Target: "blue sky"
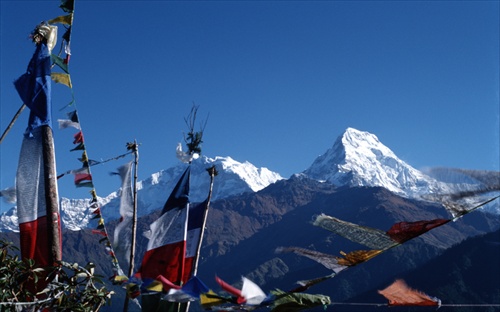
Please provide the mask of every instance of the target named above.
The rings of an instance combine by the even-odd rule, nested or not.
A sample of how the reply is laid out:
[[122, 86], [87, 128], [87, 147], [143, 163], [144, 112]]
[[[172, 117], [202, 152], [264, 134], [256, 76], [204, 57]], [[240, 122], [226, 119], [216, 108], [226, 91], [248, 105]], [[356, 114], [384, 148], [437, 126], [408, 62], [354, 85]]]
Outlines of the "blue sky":
[[[199, 105], [199, 120], [208, 118], [202, 153], [209, 157], [227, 156], [278, 172], [285, 177], [303, 171], [349, 127], [373, 133], [402, 159], [417, 169], [442, 166], [499, 171], [499, 44], [499, 1], [96, 1], [76, 0], [71, 46], [72, 52], [70, 70], [76, 104], [82, 126], [89, 158], [99, 160], [126, 153], [125, 144], [136, 139], [140, 144], [139, 180], [176, 164], [175, 147], [187, 129], [184, 120], [193, 104]], [[37, 23], [64, 14], [57, 1], [0, 1], [1, 26], [0, 126], [2, 133], [21, 104], [11, 82], [25, 71], [35, 46], [26, 38]], [[22, 136], [29, 113], [25, 111], [0, 147], [0, 189], [13, 185]], [[60, 130], [54, 127], [58, 172], [77, 168], [79, 153], [71, 152], [73, 129]], [[119, 187], [119, 179], [108, 174], [128, 159], [91, 167], [98, 196], [105, 196]], [[60, 111], [70, 100], [69, 88], [59, 85], [53, 87], [53, 119], [64, 118], [67, 111]], [[85, 198], [88, 190], [75, 189], [70, 178], [62, 178], [59, 187], [59, 196]]]

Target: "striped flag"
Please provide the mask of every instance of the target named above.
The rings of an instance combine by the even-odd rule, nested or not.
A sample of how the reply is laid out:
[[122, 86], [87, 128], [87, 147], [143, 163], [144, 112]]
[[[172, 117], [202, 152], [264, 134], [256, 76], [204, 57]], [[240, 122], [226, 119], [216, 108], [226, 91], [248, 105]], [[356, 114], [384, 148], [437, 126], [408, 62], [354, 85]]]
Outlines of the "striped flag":
[[195, 205], [190, 205], [188, 222], [187, 229], [186, 250], [186, 254], [184, 263], [184, 267], [183, 284], [187, 281], [193, 276], [195, 263], [196, 261], [198, 248], [202, 234], [202, 230], [204, 217], [208, 206], [208, 199], [203, 202]]
[[148, 243], [147, 249], [138, 272], [143, 281], [153, 280], [161, 276], [173, 283], [179, 285], [183, 279], [184, 273], [184, 264], [186, 252], [187, 224], [188, 223], [190, 166], [189, 165], [182, 175], [165, 204], [160, 217], [150, 225], [151, 236]]

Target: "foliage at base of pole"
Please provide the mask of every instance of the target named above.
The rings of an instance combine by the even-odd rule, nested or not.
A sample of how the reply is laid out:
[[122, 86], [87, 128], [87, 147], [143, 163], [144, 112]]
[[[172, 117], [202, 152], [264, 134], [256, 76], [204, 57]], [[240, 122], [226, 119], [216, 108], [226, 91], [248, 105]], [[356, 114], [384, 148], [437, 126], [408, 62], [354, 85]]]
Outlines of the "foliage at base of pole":
[[35, 266], [35, 262], [31, 259], [20, 260], [18, 256], [18, 248], [11, 243], [0, 240], [0, 310], [32, 309], [38, 311], [45, 309], [52, 311], [97, 311], [104, 305], [109, 303], [114, 292], [106, 289], [100, 277], [94, 274], [94, 264], [90, 263], [83, 267], [75, 263], [58, 262], [59, 266], [42, 268]]

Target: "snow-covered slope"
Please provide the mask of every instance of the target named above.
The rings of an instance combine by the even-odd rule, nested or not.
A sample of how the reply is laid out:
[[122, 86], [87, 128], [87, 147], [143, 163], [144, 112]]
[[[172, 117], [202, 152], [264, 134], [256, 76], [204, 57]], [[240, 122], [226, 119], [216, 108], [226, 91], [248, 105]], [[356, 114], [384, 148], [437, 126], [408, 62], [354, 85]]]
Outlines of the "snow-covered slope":
[[302, 173], [313, 179], [329, 182], [335, 185], [342, 186], [378, 186], [383, 187], [397, 194], [408, 197], [418, 197], [423, 194], [439, 192], [451, 192], [456, 185], [440, 182], [428, 176], [404, 162], [400, 159], [374, 135], [368, 132], [360, 131], [353, 128], [349, 128], [336, 140], [333, 146], [315, 160], [310, 167]]
[[[218, 157], [214, 158], [202, 157], [192, 162], [190, 185], [190, 201], [195, 202], [200, 202], [208, 197], [210, 178], [206, 169], [214, 165], [218, 172], [214, 182], [212, 200], [223, 198], [248, 192], [258, 191], [283, 178], [277, 173], [271, 171], [266, 168], [258, 168], [248, 162], [241, 163], [229, 157]], [[187, 165], [179, 162], [179, 165], [155, 173], [145, 180], [138, 182], [138, 216], [146, 215], [157, 209], [162, 208], [175, 184]], [[62, 198], [60, 202], [61, 216], [64, 227], [71, 230], [78, 230], [87, 226], [93, 216], [92, 212], [95, 208], [90, 208], [90, 199], [74, 199]], [[119, 219], [119, 189], [106, 197], [98, 198], [102, 214], [106, 221]], [[14, 208], [0, 216], [0, 231], [14, 231], [18, 230], [17, 215]]]

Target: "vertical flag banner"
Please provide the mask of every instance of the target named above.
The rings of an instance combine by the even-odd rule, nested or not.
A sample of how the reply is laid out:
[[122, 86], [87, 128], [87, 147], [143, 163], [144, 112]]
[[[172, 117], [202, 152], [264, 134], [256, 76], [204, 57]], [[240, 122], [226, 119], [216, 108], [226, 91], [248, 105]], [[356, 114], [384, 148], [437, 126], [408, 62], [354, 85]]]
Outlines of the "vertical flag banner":
[[190, 167], [189, 165], [174, 188], [165, 205], [159, 218], [150, 226], [151, 234], [145, 255], [144, 255], [139, 273], [143, 281], [155, 279], [159, 276], [162, 276], [175, 284], [179, 284], [183, 276], [184, 264], [186, 249], [186, 239], [189, 201], [188, 199], [189, 193]]
[[120, 222], [114, 230], [113, 249], [115, 250], [115, 254], [119, 260], [125, 260], [130, 266], [130, 257], [132, 229], [133, 207], [133, 199], [131, 177], [132, 166], [133, 162], [132, 161], [118, 168], [118, 174], [122, 180], [122, 184], [120, 198]]
[[[43, 266], [53, 265], [53, 261], [61, 259], [53, 259], [54, 251], [51, 246], [55, 239], [60, 241], [55, 244], [59, 256], [61, 254], [61, 229], [57, 205], [55, 215], [47, 216], [48, 199], [56, 198], [55, 206], [57, 203], [57, 185], [54, 174], [51, 189], [46, 189], [50, 181], [45, 180], [50, 178], [50, 169], [55, 170], [55, 159], [54, 155], [47, 157], [47, 150], [53, 151], [54, 146], [51, 129], [51, 63], [50, 52], [44, 39], [37, 43], [35, 52], [28, 66], [27, 72], [13, 82], [22, 100], [30, 109], [28, 125], [22, 144], [16, 178], [16, 192], [21, 244], [21, 257], [34, 259], [38, 265]], [[42, 34], [38, 28], [42, 27], [49, 32], [44, 35], [50, 36], [50, 29], [55, 29], [47, 24], [37, 27], [38, 35]], [[54, 224], [49, 224], [49, 220], [53, 220]], [[54, 231], [48, 231], [56, 227]]]

